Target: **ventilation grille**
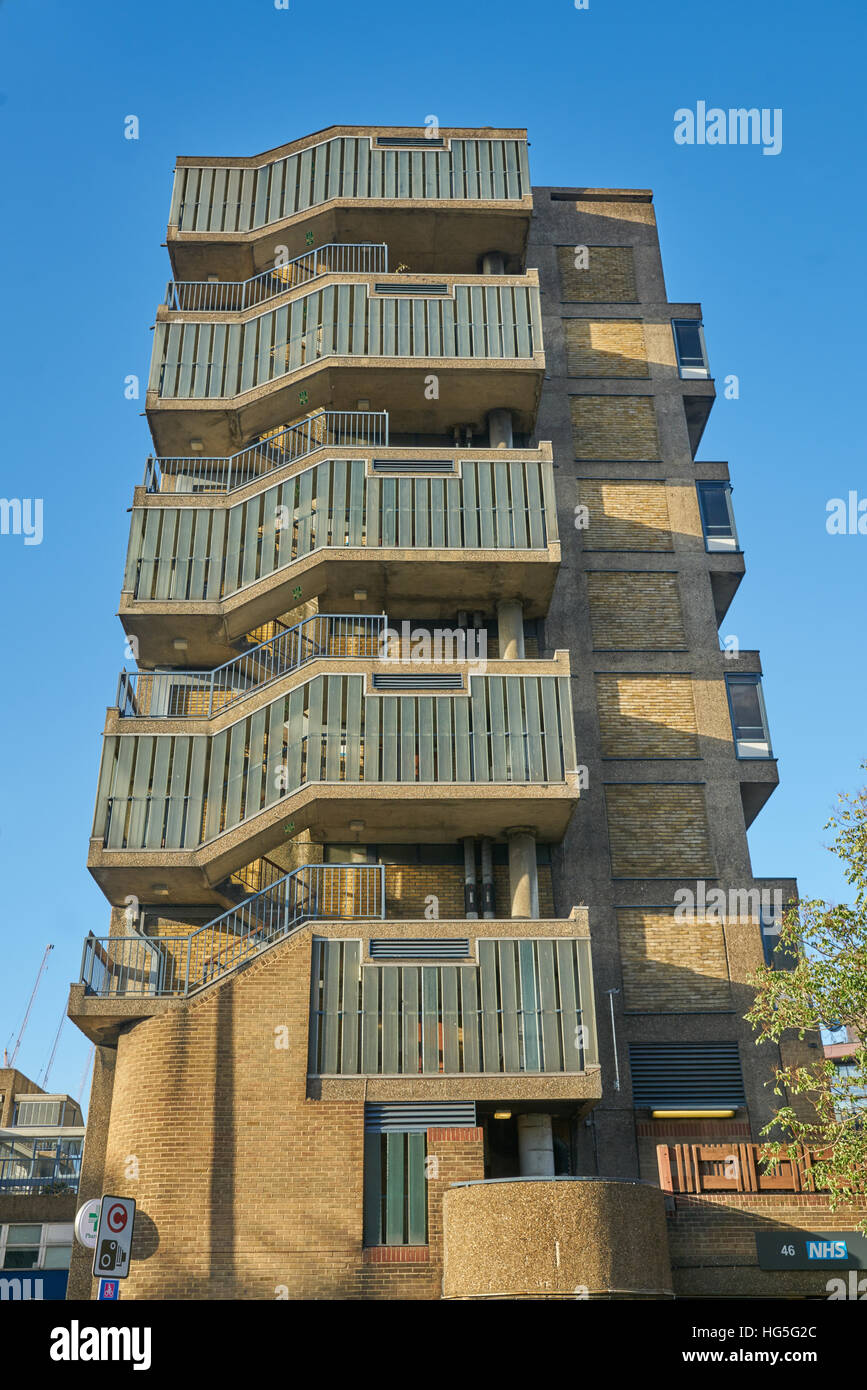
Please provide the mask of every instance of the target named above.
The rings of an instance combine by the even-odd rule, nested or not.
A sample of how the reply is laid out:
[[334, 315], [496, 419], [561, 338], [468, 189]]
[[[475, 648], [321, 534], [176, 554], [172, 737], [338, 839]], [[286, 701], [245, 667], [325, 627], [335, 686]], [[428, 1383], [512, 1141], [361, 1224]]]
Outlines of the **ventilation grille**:
[[407, 296], [421, 297], [448, 296], [450, 292], [449, 287], [446, 283], [433, 283], [421, 285], [408, 285], [404, 286], [398, 283], [374, 283], [373, 292], [378, 295], [392, 296], [396, 294]]
[[442, 960], [463, 959], [469, 956], [469, 939], [447, 938], [395, 939], [370, 939], [369, 944], [369, 954], [372, 959], [431, 959]]
[[463, 678], [459, 671], [453, 674], [431, 675], [374, 675], [372, 679], [372, 689], [384, 691], [432, 691], [463, 690]]
[[374, 460], [372, 467], [374, 472], [384, 472], [402, 474], [455, 474], [454, 464], [452, 460]]
[[445, 148], [445, 142], [441, 137], [383, 137], [376, 138], [376, 148]]
[[629, 1049], [633, 1088], [633, 1103], [636, 1108], [665, 1109], [702, 1109], [737, 1108], [746, 1104], [737, 1042], [720, 1042], [716, 1043], [653, 1043], [631, 1044]]
[[430, 1127], [476, 1127], [476, 1108], [474, 1102], [428, 1102], [424, 1103], [391, 1103], [369, 1104], [365, 1105], [365, 1131], [370, 1132], [413, 1132], [424, 1131]]

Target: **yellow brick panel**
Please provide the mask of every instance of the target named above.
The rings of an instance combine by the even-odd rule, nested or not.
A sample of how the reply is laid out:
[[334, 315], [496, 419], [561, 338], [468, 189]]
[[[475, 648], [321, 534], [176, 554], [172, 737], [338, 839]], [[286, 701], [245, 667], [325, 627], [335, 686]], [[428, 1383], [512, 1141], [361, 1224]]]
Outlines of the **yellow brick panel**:
[[574, 457], [580, 460], [654, 460], [659, 458], [660, 450], [653, 397], [637, 396], [572, 396], [570, 402]]
[[632, 247], [588, 246], [587, 269], [577, 269], [575, 263], [576, 255], [573, 246], [557, 247], [561, 284], [562, 302], [613, 303], [638, 301]]
[[639, 202], [632, 200], [610, 201], [583, 200], [579, 199], [576, 203], [576, 210], [584, 215], [608, 218], [645, 225], [655, 226], [655, 212], [651, 201]]
[[606, 757], [696, 757], [699, 752], [696, 718], [691, 677], [666, 675], [634, 676], [630, 675], [598, 674], [596, 680], [602, 754]]
[[622, 572], [604, 573], [598, 572], [587, 575], [590, 617], [595, 650], [669, 650], [686, 649], [686, 638], [676, 575], [669, 574]]
[[634, 550], [673, 551], [673, 544], [665, 483], [622, 482], [583, 478], [578, 485], [578, 501], [589, 510], [588, 529], [584, 532], [586, 548], [596, 550]]
[[601, 321], [584, 318], [563, 319], [567, 356], [567, 371], [570, 376], [585, 377], [647, 377], [649, 373], [647, 348], [642, 324], [638, 321], [621, 319]]
[[723, 929], [720, 923], [711, 921], [679, 922], [672, 913], [629, 909], [617, 912], [624, 985], [624, 1005], [627, 1010], [695, 1012], [729, 1009], [732, 1005]]
[[635, 785], [606, 786], [606, 800], [612, 873], [615, 877], [634, 878], [693, 878], [716, 875], [711, 850], [704, 791], [702, 786]]

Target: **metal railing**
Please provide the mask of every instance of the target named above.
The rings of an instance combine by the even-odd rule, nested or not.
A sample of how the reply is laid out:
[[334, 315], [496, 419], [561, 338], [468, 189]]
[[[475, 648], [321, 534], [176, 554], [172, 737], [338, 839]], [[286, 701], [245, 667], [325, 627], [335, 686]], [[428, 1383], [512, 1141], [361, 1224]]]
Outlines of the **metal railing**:
[[121, 671], [119, 678], [116, 703], [121, 718], [210, 718], [287, 673], [317, 658], [377, 657], [387, 624], [387, 616], [318, 614], [284, 630], [239, 656], [212, 670], [175, 670], [163, 672]]
[[149, 493], [170, 492], [230, 492], [277, 469], [306, 456], [322, 446], [387, 448], [389, 440], [388, 411], [345, 411], [321, 410], [260, 440], [231, 456], [152, 457], [147, 460], [143, 484]]
[[385, 243], [331, 243], [269, 268], [244, 281], [168, 281], [165, 303], [170, 311], [239, 311], [256, 306], [329, 273], [388, 274], [388, 249]]
[[84, 944], [80, 981], [89, 993], [102, 997], [185, 997], [222, 977], [312, 920], [383, 920], [385, 916], [385, 873], [383, 865], [305, 865], [184, 937], [96, 937], [89, 933]]

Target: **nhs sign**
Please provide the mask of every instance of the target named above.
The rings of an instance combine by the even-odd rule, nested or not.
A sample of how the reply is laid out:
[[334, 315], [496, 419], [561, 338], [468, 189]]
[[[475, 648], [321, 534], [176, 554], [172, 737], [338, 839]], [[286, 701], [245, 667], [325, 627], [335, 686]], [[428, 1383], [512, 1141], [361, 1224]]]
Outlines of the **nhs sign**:
[[807, 1258], [812, 1261], [817, 1260], [821, 1261], [843, 1259], [848, 1258], [848, 1248], [845, 1240], [838, 1239], [836, 1240], [812, 1240], [807, 1242]]

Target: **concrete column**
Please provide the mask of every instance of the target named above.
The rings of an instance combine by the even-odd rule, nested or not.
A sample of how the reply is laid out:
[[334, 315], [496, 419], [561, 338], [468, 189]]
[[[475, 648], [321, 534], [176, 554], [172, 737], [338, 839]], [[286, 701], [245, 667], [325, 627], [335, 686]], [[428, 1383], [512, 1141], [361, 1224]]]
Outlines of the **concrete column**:
[[508, 449], [513, 449], [513, 421], [512, 412], [506, 408], [498, 408], [488, 412], [487, 420], [489, 436], [489, 447], [493, 449], [503, 448]]
[[463, 841], [465, 862], [465, 918], [470, 919], [478, 919], [478, 896], [475, 853], [475, 841], [473, 837], [465, 837]]
[[520, 1114], [517, 1119], [520, 1176], [554, 1177], [555, 1171], [551, 1114]]
[[531, 830], [519, 827], [507, 831], [509, 850], [509, 875], [512, 918], [539, 919], [539, 901], [535, 835]]
[[499, 653], [499, 660], [523, 660], [525, 656], [523, 621], [523, 605], [520, 599], [499, 600], [497, 607]]
[[505, 257], [503, 253], [495, 251], [491, 251], [482, 255], [480, 273], [484, 275], [501, 275], [505, 274]]
[[492, 843], [491, 838], [486, 837], [481, 840], [482, 911], [484, 919], [494, 919], [496, 915], [495, 902]]

